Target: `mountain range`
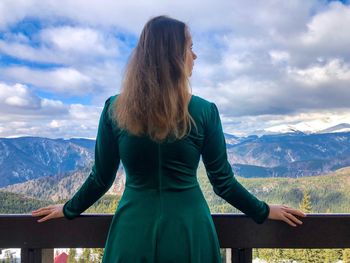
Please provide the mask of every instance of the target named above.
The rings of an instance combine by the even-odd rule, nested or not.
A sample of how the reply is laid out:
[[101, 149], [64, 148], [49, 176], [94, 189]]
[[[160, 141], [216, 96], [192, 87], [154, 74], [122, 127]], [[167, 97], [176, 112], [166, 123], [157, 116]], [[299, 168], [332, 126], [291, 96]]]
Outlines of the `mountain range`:
[[[35, 179], [20, 183], [9, 185], [0, 189], [0, 191], [4, 191], [24, 195], [22, 196], [34, 198], [40, 200], [48, 200], [56, 202], [60, 200], [69, 199], [81, 186], [88, 176], [90, 172], [90, 168], [86, 167], [78, 170], [61, 175], [55, 176], [47, 176]], [[125, 180], [125, 176], [122, 167], [118, 171], [114, 183], [106, 194], [113, 195], [121, 195], [124, 189]]]
[[0, 138], [0, 187], [16, 183], [19, 183], [46, 176], [53, 176], [76, 170], [76, 169], [85, 167], [93, 161], [95, 141], [86, 139], [71, 139], [67, 140], [61, 139], [52, 139], [37, 137], [20, 137], [18, 138]]
[[301, 132], [290, 133], [274, 135], [252, 136], [241, 138], [240, 142], [233, 144], [227, 144], [228, 159], [236, 173], [243, 177], [300, 177], [316, 175], [327, 173], [350, 165], [350, 132], [338, 133], [310, 134], [305, 134]]
[[[292, 133], [257, 136], [238, 137], [230, 134], [225, 134], [228, 158], [236, 175], [244, 177], [302, 177], [327, 173], [350, 165], [350, 132], [343, 132], [308, 134], [297, 131]], [[37, 137], [22, 137], [18, 138], [0, 138], [0, 188], [41, 178], [60, 180], [75, 173], [76, 177], [80, 173], [87, 175], [93, 162], [95, 141], [87, 139], [52, 139]]]

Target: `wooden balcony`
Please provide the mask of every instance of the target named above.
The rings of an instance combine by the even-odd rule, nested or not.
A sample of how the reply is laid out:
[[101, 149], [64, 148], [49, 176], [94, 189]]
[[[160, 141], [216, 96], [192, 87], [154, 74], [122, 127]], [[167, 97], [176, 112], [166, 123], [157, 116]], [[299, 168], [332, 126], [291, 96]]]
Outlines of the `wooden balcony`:
[[[231, 214], [212, 214], [219, 238], [221, 247], [229, 249], [228, 262], [252, 262], [252, 248], [350, 248], [350, 214], [309, 214], [303, 221], [303, 225], [295, 228], [279, 221], [267, 220], [263, 225], [258, 225], [249, 218], [243, 215]], [[21, 263], [53, 262], [53, 248], [103, 248], [105, 243], [109, 226], [112, 219], [113, 214], [85, 214], [73, 220], [62, 218], [39, 223], [30, 215], [6, 215], [0, 214], [0, 248], [21, 248]]]

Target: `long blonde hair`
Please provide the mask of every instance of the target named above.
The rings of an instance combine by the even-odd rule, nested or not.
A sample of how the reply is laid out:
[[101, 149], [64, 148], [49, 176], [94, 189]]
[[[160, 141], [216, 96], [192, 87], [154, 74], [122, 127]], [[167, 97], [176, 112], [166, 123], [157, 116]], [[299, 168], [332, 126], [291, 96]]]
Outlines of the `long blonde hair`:
[[186, 40], [185, 31], [187, 27], [185, 23], [165, 16], [158, 16], [148, 21], [143, 29], [138, 43], [131, 56], [127, 66], [122, 87], [122, 91], [114, 105], [114, 118], [117, 122], [119, 127], [126, 130], [130, 133], [136, 135], [147, 135], [154, 141], [162, 141], [170, 137], [177, 139], [183, 138], [189, 131], [191, 127], [191, 122], [195, 123], [188, 112], [188, 106], [191, 96], [188, 78], [185, 71]]

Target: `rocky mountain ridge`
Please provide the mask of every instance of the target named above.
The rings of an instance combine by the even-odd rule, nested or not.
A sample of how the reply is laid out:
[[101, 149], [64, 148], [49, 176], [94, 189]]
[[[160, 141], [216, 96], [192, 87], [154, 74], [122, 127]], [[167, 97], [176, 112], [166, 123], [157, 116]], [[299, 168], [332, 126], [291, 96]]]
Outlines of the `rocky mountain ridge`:
[[[327, 173], [343, 167], [350, 166], [350, 132], [335, 133], [305, 134], [300, 132], [282, 134], [257, 136], [238, 137], [230, 134], [225, 134], [228, 157], [230, 163], [235, 173], [243, 177], [300, 177], [317, 175]], [[0, 188], [45, 177], [54, 177], [58, 180], [70, 173], [86, 169], [84, 176], [89, 174], [87, 167], [91, 167], [93, 161], [95, 141], [86, 139], [52, 139], [36, 137], [22, 137], [20, 138], [0, 138]]]

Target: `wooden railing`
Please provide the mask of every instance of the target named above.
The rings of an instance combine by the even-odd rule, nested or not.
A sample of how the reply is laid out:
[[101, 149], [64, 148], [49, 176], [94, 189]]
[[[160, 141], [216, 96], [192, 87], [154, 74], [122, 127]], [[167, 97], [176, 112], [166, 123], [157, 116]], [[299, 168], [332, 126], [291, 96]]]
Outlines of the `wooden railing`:
[[[350, 214], [310, 214], [303, 220], [304, 224], [295, 228], [279, 221], [267, 220], [264, 224], [258, 225], [249, 218], [243, 215], [231, 214], [212, 214], [220, 242], [221, 248], [229, 248], [231, 252], [228, 256], [230, 262], [252, 262], [252, 248], [350, 248]], [[113, 214], [85, 214], [73, 220], [69, 220], [62, 218], [39, 223], [30, 215], [0, 215], [0, 248], [21, 248], [21, 263], [53, 262], [53, 248], [103, 248]]]

